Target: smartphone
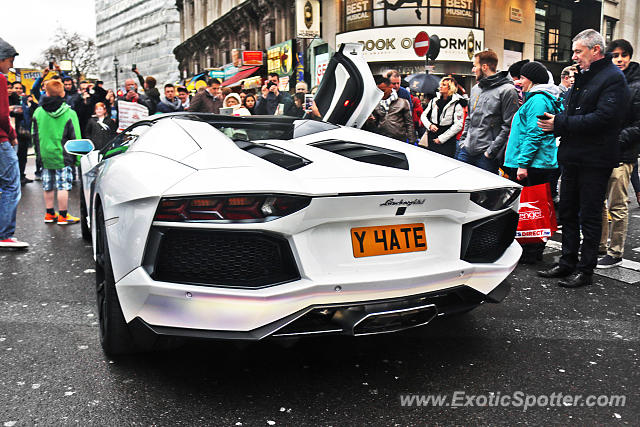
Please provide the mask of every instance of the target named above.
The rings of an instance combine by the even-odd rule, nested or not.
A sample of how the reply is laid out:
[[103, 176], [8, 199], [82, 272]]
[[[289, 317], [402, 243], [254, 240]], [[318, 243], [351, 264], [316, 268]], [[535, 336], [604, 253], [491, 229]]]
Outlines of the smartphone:
[[136, 71], [134, 70], [138, 67], [137, 66], [136, 64], [132, 64], [132, 71]]
[[305, 94], [305, 98], [304, 111], [306, 112], [310, 112], [312, 109], [313, 105], [314, 95], [309, 94]]
[[548, 120], [549, 118], [544, 114], [540, 115], [538, 115], [537, 118], [541, 120]]
[[51, 71], [54, 67], [54, 63], [53, 61], [49, 61], [48, 66], [48, 67]]

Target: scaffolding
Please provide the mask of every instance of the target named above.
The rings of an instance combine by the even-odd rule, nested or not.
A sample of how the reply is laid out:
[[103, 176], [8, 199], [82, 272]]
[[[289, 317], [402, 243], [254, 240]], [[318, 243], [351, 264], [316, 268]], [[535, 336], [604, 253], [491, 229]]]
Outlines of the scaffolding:
[[115, 88], [115, 71], [114, 58], [118, 58], [118, 82], [121, 88], [124, 86], [124, 79], [135, 77], [131, 67], [135, 64], [142, 75], [155, 77], [160, 88], [166, 83], [173, 83], [179, 79], [178, 63], [172, 51], [180, 42], [180, 27], [179, 14], [174, 0], [95, 0], [96, 18], [96, 38], [98, 62], [98, 73], [106, 88]]

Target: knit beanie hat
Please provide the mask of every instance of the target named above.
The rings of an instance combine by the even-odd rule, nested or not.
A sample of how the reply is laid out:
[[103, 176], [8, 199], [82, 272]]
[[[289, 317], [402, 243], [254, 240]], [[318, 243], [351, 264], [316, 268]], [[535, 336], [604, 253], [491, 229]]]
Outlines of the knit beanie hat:
[[529, 61], [530, 60], [526, 59], [517, 62], [511, 65], [508, 69], [509, 75], [513, 78], [519, 78], [521, 75], [521, 70], [523, 66], [529, 62]]
[[545, 66], [539, 62], [533, 61], [524, 65], [521, 70], [520, 74], [530, 80], [535, 84], [544, 84], [549, 82], [549, 75]]
[[1, 60], [17, 56], [18, 54], [14, 47], [1, 38], [0, 39], [0, 60]]

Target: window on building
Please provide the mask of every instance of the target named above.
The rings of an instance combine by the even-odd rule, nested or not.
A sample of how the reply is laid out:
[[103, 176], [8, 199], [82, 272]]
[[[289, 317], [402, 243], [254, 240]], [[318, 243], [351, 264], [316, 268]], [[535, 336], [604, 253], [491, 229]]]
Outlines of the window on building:
[[539, 60], [553, 62], [568, 62], [571, 57], [571, 41], [572, 21], [573, 13], [571, 9], [548, 1], [537, 1], [535, 10], [536, 14], [535, 29], [534, 54], [534, 59]]
[[605, 40], [606, 44], [607, 44], [614, 40], [615, 30], [617, 22], [617, 19], [606, 16], [604, 18], [605, 36]]
[[479, 27], [480, 0], [344, 0], [344, 31], [351, 31], [375, 27], [399, 25], [439, 25], [473, 27]]
[[502, 69], [506, 69], [514, 63], [519, 61], [523, 59], [524, 43], [516, 41], [505, 39], [504, 41], [503, 62]]

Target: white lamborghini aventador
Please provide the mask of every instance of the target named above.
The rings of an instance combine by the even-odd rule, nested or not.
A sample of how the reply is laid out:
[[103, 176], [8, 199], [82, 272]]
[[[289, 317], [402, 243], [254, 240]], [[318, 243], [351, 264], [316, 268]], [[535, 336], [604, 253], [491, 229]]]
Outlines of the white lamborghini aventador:
[[255, 340], [271, 337], [332, 333], [358, 335], [396, 331], [426, 324], [436, 316], [466, 311], [484, 302], [499, 302], [510, 290], [504, 280], [515, 267], [522, 251], [514, 239], [518, 216], [519, 186], [495, 175], [419, 148], [358, 129], [381, 98], [358, 45], [345, 45], [334, 55], [315, 100], [324, 119], [320, 121], [271, 116], [235, 117], [188, 113], [153, 116], [132, 125], [99, 152], [86, 141], [69, 141], [66, 150], [82, 156], [82, 225], [85, 238], [92, 238], [96, 264], [96, 284], [101, 343], [106, 354], [115, 355], [152, 348], [157, 338], [165, 336]]

